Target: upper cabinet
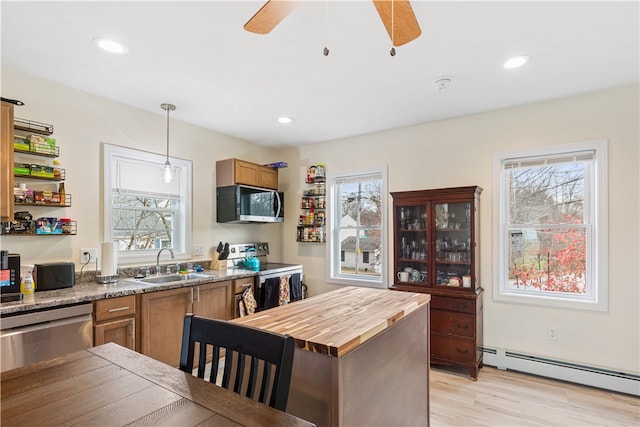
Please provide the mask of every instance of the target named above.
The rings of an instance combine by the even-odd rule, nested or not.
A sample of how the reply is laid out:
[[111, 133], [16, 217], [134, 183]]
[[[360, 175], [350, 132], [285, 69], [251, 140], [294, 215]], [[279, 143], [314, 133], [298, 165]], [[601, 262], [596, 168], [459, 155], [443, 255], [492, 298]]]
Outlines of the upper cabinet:
[[278, 169], [261, 165], [237, 159], [227, 159], [216, 162], [216, 187], [224, 187], [239, 184], [278, 190]]
[[14, 216], [13, 199], [13, 191], [14, 181], [13, 172], [14, 168], [13, 149], [13, 134], [14, 108], [12, 104], [3, 101], [1, 107], [1, 114], [0, 129], [1, 133], [0, 150], [0, 222], [7, 222], [13, 220]]
[[479, 279], [478, 217], [479, 197], [482, 189], [476, 186], [430, 190], [412, 191], [390, 193], [393, 197], [394, 251], [394, 284], [390, 287], [419, 292], [438, 288], [446, 292], [475, 292], [480, 288]]

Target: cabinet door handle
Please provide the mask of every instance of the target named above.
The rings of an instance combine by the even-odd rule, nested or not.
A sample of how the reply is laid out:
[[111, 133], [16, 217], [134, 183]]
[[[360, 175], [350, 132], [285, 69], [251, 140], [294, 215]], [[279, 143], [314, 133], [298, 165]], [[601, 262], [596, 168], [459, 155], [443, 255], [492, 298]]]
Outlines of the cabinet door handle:
[[123, 307], [113, 308], [108, 310], [109, 313], [112, 313], [127, 310], [131, 308], [129, 306], [125, 306]]
[[200, 289], [198, 286], [196, 289], [197, 294], [197, 298], [196, 301], [199, 302], [200, 302]]
[[469, 326], [468, 324], [464, 325], [462, 325], [459, 323], [457, 323], [456, 326], [456, 328], [464, 330], [466, 330], [470, 327]]
[[468, 353], [468, 350], [463, 350], [459, 348], [456, 348], [456, 351], [459, 353], [464, 354]]
[[248, 288], [252, 286], [252, 284], [250, 283], [245, 283], [247, 284], [242, 284], [241, 287], [244, 288]]
[[190, 304], [193, 304], [194, 302], [194, 291], [192, 286], [190, 289]]

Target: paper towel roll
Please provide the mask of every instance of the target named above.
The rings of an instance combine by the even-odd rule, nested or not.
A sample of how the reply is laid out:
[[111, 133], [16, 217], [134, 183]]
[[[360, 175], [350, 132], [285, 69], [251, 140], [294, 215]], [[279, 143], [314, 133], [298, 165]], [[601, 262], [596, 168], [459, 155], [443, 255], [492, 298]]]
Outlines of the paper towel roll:
[[118, 248], [116, 242], [102, 242], [102, 263], [101, 276], [112, 276], [117, 275], [118, 255]]

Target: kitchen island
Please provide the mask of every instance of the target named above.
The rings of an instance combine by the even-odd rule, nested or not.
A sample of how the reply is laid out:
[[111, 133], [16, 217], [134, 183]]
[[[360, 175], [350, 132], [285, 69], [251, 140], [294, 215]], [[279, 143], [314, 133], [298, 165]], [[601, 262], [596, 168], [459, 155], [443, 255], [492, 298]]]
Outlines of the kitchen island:
[[427, 426], [429, 422], [429, 295], [416, 293], [353, 287], [346, 287], [291, 304], [256, 313], [233, 321], [239, 323], [293, 336], [296, 340], [296, 350], [287, 412], [322, 426]]

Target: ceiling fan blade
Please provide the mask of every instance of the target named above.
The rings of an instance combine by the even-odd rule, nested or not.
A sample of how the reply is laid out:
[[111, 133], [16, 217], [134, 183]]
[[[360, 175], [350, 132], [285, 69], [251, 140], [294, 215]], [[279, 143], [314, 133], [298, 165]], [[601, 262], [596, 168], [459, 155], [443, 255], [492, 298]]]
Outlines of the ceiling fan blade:
[[401, 46], [415, 39], [420, 36], [421, 30], [414, 13], [409, 0], [372, 0], [392, 41], [393, 46]]
[[244, 29], [250, 32], [261, 34], [266, 34], [273, 30], [298, 4], [300, 2], [296, 0], [268, 0], [256, 14], [244, 25]]

